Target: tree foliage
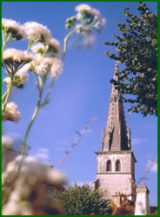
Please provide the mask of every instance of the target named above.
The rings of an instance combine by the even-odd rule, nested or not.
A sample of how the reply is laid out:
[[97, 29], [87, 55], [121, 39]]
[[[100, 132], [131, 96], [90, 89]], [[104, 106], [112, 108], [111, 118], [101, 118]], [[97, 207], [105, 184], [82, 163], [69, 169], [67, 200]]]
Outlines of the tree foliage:
[[50, 197], [55, 199], [56, 198], [60, 200], [64, 206], [65, 213], [68, 215], [107, 215], [111, 213], [111, 209], [110, 202], [106, 200], [103, 198], [103, 194], [98, 190], [92, 189], [86, 184], [82, 186], [78, 186], [76, 183], [75, 185], [63, 190], [64, 191], [59, 192], [52, 189], [50, 196]]
[[118, 26], [121, 33], [120, 35], [113, 35], [117, 40], [110, 42], [105, 42], [106, 45], [110, 45], [116, 47], [117, 54], [112, 53], [107, 50], [106, 55], [115, 60], [118, 61], [124, 65], [124, 68], [118, 72], [119, 78], [118, 82], [112, 80], [113, 83], [116, 83], [120, 91], [123, 95], [125, 102], [131, 103], [130, 106], [129, 111], [132, 112], [140, 113], [144, 116], [149, 115], [157, 115], [157, 55], [158, 51], [157, 42], [157, 14], [153, 14], [146, 4], [144, 2], [140, 2], [138, 8], [139, 14], [138, 16], [130, 13], [128, 8], [123, 11], [126, 16], [126, 24], [118, 23]]

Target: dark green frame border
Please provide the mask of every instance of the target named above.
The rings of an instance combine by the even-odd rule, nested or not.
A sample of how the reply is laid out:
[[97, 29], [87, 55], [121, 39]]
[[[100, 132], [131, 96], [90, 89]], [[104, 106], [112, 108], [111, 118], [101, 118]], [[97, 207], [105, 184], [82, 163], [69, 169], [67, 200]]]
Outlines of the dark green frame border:
[[[77, 1], [73, 0], [73, 1], [62, 0], [58, 1], [51, 0], [43, 1], [45, 0], [34, 1], [30, 0], [24, 1], [26, 0], [21, 1], [13, 0], [1, 0], [1, 4], [3, 2], [141, 2], [137, 0], [130, 0], [132, 1], [126, 0], [116, 0], [118, 1], [112, 0], [109, 1], [105, 0], [101, 1], [95, 0], [86, 0], [82, 1], [82, 0]], [[143, 2], [157, 2], [157, 7], [158, 19], [159, 17], [160, 15], [160, 2], [157, 0], [146, 0]], [[160, 182], [158, 184], [158, 202], [157, 204], [158, 208], [158, 212], [157, 216], [159, 216], [160, 214], [159, 208], [160, 206], [160, 186], [159, 188]], [[157, 123], [158, 137], [157, 136], [158, 143], [160, 140], [160, 136], [159, 117]], [[160, 158], [159, 154], [160, 148], [158, 144], [157, 146], [157, 157], [158, 165], [160, 165]], [[158, 73], [158, 97], [160, 94], [160, 76]], [[159, 50], [160, 44], [158, 40], [158, 61], [160, 58], [160, 48]], [[2, 94], [2, 82], [0, 78], [0, 91]], [[158, 116], [159, 116], [160, 102], [158, 99]], [[160, 29], [158, 28], [158, 38], [160, 39]], [[158, 72], [160, 72], [160, 61], [158, 64]], [[2, 4], [0, 6], [1, 8], [0, 13], [2, 18]], [[0, 128], [1, 134], [2, 136], [2, 126], [0, 123]], [[1, 160], [2, 158], [2, 150], [1, 148], [0, 154]], [[158, 180], [160, 180], [160, 172], [158, 172]], [[160, 24], [160, 19], [159, 19], [158, 20], [158, 26], [159, 28]], [[2, 191], [0, 191], [0, 200], [2, 201], [1, 199]], [[2, 37], [0, 34], [0, 39], [2, 42]], [[60, 216], [67, 216], [65, 215], [57, 215]], [[87, 215], [80, 215], [83, 216], [89, 216]], [[1, 116], [1, 111], [0, 113], [0, 118]], [[1, 178], [0, 180], [0, 185], [1, 183]], [[33, 215], [36, 216], [40, 216], [38, 215]], [[151, 215], [146, 215], [149, 216], [153, 216]], [[44, 215], [42, 216], [46, 216], [48, 215]], [[1, 105], [0, 108], [1, 110]], [[2, 213], [1, 211], [0, 214]], [[96, 215], [99, 216], [101, 215]], [[130, 215], [125, 215], [128, 216]], [[13, 214], [12, 216], [14, 216]], [[2, 171], [2, 168], [1, 169]]]

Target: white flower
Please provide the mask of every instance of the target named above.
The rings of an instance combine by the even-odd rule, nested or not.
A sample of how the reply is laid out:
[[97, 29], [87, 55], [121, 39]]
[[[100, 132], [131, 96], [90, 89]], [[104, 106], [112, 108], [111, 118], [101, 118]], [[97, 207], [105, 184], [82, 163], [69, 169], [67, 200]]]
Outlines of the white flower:
[[94, 45], [95, 41], [95, 36], [92, 34], [88, 33], [84, 33], [83, 35], [82, 33], [82, 40], [83, 46], [90, 47], [92, 47]]
[[104, 27], [106, 23], [106, 22], [105, 18], [103, 18], [98, 10], [94, 9], [88, 5], [86, 4], [81, 4], [79, 5], [74, 9], [78, 12], [78, 13], [76, 17], [76, 18], [82, 22], [81, 25], [83, 27], [88, 27], [89, 30], [95, 30], [99, 31], [104, 28]]
[[32, 61], [32, 65], [34, 69], [37, 74], [44, 75], [48, 73], [49, 73], [49, 76], [52, 77], [57, 76], [61, 73], [63, 65], [61, 60], [59, 58], [55, 57], [47, 57], [37, 56], [33, 62]]
[[24, 39], [26, 36], [24, 31], [21, 25], [19, 25], [16, 21], [9, 19], [2, 18], [2, 29], [9, 34], [10, 33], [13, 35], [11, 36], [17, 40]]
[[42, 24], [35, 22], [26, 22], [24, 25], [24, 29], [26, 33], [28, 38], [34, 42], [44, 42], [44, 43], [49, 40], [50, 37], [51, 39], [51, 33], [49, 29], [45, 26], [42, 25]]
[[78, 22], [74, 25], [75, 27], [76, 32], [79, 36], [77, 42], [77, 46], [80, 47], [86, 46], [90, 47], [94, 45], [95, 39], [94, 35], [94, 31], [100, 32], [104, 27], [106, 23], [106, 20], [102, 16], [98, 10], [93, 8], [86, 4], [81, 4], [77, 6], [76, 5], [75, 9], [77, 12], [76, 19]]
[[[20, 88], [22, 88], [24, 84], [28, 81], [28, 76], [29, 76], [27, 72], [30, 70], [31, 66], [31, 65], [32, 64], [28, 63], [26, 64], [21, 68], [14, 74], [13, 82], [13, 86]], [[9, 77], [5, 77], [3, 80], [7, 85], [11, 83], [11, 78]]]
[[20, 69], [15, 73], [15, 77], [18, 77], [20, 80], [20, 84], [23, 85], [24, 85], [24, 82], [25, 84], [28, 80], [28, 73], [26, 73], [30, 70], [31, 64], [29, 63], [27, 64], [26, 64]]
[[34, 69], [37, 74], [43, 75], [49, 72], [51, 68], [53, 62], [53, 58], [47, 57], [37, 56], [33, 62], [31, 63]]
[[3, 149], [7, 149], [11, 147], [13, 142], [12, 138], [8, 136], [4, 135], [2, 135], [2, 147]]
[[13, 48], [9, 48], [5, 50], [4, 49], [3, 56], [3, 61], [4, 63], [9, 65], [12, 64], [14, 65], [17, 64], [15, 65], [20, 64], [24, 64], [30, 62], [32, 59], [32, 57], [25, 51], [18, 50]]
[[7, 84], [10, 84], [11, 82], [11, 78], [10, 77], [6, 77], [2, 80]]
[[34, 45], [31, 47], [31, 49], [34, 53], [38, 53], [43, 54], [45, 50], [46, 49], [44, 44], [40, 43], [38, 43]]
[[43, 43], [38, 43], [32, 46], [31, 49], [34, 53], [45, 54], [43, 53], [53, 52], [57, 57], [60, 53], [60, 45], [59, 41], [53, 38], [49, 38], [46, 42], [46, 45], [42, 44]]
[[51, 38], [48, 42], [48, 50], [57, 54], [58, 56], [60, 53], [60, 45], [59, 41], [53, 38]]
[[13, 102], [9, 102], [11, 103], [8, 103], [6, 107], [6, 111], [4, 113], [3, 110], [4, 105], [2, 103], [2, 117], [3, 121], [8, 120], [16, 122], [18, 122], [20, 118], [20, 113], [17, 109], [17, 105]]
[[63, 63], [60, 59], [55, 57], [56, 58], [53, 58], [52, 66], [50, 72], [50, 77], [55, 77], [61, 74], [61, 73], [63, 69]]
[[77, 45], [79, 47], [92, 47], [94, 45], [95, 41], [95, 37], [93, 33], [88, 27], [84, 26], [83, 26], [79, 24], [78, 26], [77, 24], [77, 29], [76, 33], [77, 33], [79, 37], [78, 36]]
[[100, 12], [98, 10], [94, 9], [88, 5], [86, 4], [81, 4], [77, 6], [76, 5], [75, 10], [79, 13], [77, 15], [77, 19], [80, 19], [81, 18], [81, 14], [82, 12], [86, 12], [93, 15], [98, 16], [100, 16]]
[[106, 19], [104, 18], [100, 18], [102, 19], [98, 19], [94, 26], [95, 28], [95, 29], [99, 30], [103, 29], [106, 25]]

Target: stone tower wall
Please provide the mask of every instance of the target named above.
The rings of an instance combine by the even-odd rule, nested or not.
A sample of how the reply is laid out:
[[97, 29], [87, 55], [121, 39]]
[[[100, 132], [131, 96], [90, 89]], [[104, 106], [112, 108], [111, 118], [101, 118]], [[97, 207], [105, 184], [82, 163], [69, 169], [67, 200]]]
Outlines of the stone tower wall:
[[[98, 154], [97, 159], [97, 173], [116, 173], [115, 168], [115, 164], [117, 160], [120, 160], [121, 168], [120, 174], [121, 173], [131, 173], [134, 177], [133, 172], [134, 174], [134, 160], [131, 153], [119, 152], [115, 153], [111, 152], [105, 153], [106, 152], [101, 152], [104, 154]], [[106, 165], [108, 160], [112, 160], [111, 161], [112, 166], [111, 171], [106, 171]]]
[[[119, 193], [127, 195], [131, 195], [132, 191], [132, 184], [131, 180], [132, 178], [131, 174], [124, 174], [116, 173], [118, 174], [113, 173], [115, 174], [97, 174], [97, 179], [99, 179], [100, 184], [100, 188], [103, 192], [106, 199], [112, 199], [113, 197], [113, 195], [119, 194]], [[132, 200], [132, 196], [129, 196], [128, 199]]]
[[[134, 159], [132, 153], [132, 152], [125, 151], [121, 152], [100, 152], [97, 156], [97, 174], [96, 179], [98, 179], [100, 184], [100, 188], [104, 193], [106, 199], [110, 199], [114, 197], [112, 196], [120, 193], [127, 195], [131, 195], [127, 198], [133, 201], [135, 200], [134, 195], [133, 183], [134, 179]], [[107, 161], [111, 160], [111, 170], [107, 172]], [[119, 160], [120, 162], [120, 171], [116, 171], [116, 161]]]

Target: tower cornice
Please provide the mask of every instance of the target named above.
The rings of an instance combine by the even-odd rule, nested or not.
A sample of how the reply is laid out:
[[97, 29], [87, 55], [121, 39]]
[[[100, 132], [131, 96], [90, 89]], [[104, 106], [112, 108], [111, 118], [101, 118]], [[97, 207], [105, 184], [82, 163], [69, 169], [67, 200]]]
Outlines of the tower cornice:
[[131, 154], [133, 156], [134, 162], [137, 162], [136, 157], [135, 159], [134, 152], [131, 150], [126, 150], [122, 151], [95, 151], [96, 155], [114, 155], [119, 154], [117, 155]]

